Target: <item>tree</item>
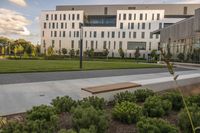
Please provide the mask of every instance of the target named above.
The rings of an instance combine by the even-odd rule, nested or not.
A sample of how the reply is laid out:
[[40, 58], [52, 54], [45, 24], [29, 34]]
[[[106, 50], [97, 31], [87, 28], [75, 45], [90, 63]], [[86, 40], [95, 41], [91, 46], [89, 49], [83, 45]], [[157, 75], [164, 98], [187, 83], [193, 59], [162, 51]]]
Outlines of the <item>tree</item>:
[[76, 50], [76, 56], [79, 56], [80, 54], [80, 50]]
[[124, 54], [125, 56], [123, 49], [121, 48], [119, 48], [118, 52], [121, 58], [124, 59]]
[[62, 48], [62, 54], [65, 55], [67, 54], [67, 49], [66, 48]]
[[108, 49], [104, 49], [103, 52], [103, 56], [107, 57], [108, 59], [109, 50]]
[[157, 54], [157, 50], [152, 50], [150, 54], [151, 58], [156, 61], [158, 60], [159, 55]]
[[70, 57], [73, 58], [75, 55], [75, 50], [73, 49], [72, 48], [69, 52]]
[[20, 60], [23, 52], [24, 54], [24, 49], [22, 45], [19, 45], [17, 48], [17, 52], [20, 56]]
[[182, 62], [184, 60], [185, 56], [183, 53], [179, 53], [177, 56], [178, 59]]
[[140, 50], [138, 46], [134, 54], [136, 59], [137, 61], [140, 56]]
[[41, 47], [40, 45], [36, 45], [35, 50], [36, 55], [37, 57], [40, 53]]
[[52, 56], [54, 52], [53, 47], [51, 46], [49, 46], [47, 50], [47, 54], [48, 56]]
[[34, 47], [30, 45], [28, 45], [25, 50], [25, 52], [29, 55], [31, 55], [33, 51]]
[[89, 51], [89, 57], [93, 58], [94, 56], [94, 49], [92, 47]]

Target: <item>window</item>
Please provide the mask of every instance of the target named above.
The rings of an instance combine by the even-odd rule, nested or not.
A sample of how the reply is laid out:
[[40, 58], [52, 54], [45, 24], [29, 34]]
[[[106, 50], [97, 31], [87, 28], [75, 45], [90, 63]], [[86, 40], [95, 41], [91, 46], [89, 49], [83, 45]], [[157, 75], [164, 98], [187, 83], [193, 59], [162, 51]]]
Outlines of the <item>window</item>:
[[66, 20], [66, 14], [63, 15], [63, 20]]
[[49, 16], [50, 15], [46, 14], [46, 20], [49, 20]]
[[63, 31], [63, 37], [65, 37], [65, 31]]
[[67, 23], [65, 23], [65, 29], [67, 29]]
[[92, 36], [92, 32], [90, 30], [90, 39]]
[[136, 14], [134, 14], [134, 20], [136, 20]]
[[46, 47], [46, 43], [44, 39], [43, 42], [43, 47]]
[[131, 32], [129, 32], [129, 38], [131, 38]]
[[61, 40], [59, 40], [59, 48], [61, 51]]
[[71, 49], [74, 49], [74, 40], [72, 40], [71, 43]]
[[160, 20], [160, 14], [157, 14], [157, 20]]
[[126, 14], [123, 14], [123, 20], [126, 20]]
[[119, 14], [119, 20], [121, 20], [121, 14]]
[[69, 37], [71, 37], [71, 31], [69, 31]]
[[51, 20], [53, 20], [53, 14], [51, 14]]
[[120, 41], [119, 44], [119, 48], [122, 48], [122, 41]]
[[46, 29], [46, 23], [44, 23], [44, 29]]
[[57, 20], [57, 14], [55, 14], [55, 20]]
[[153, 37], [153, 34], [151, 32], [150, 34], [150, 39], [154, 38]]
[[140, 29], [140, 23], [138, 23], [138, 29]]
[[154, 20], [154, 14], [152, 14], [152, 20]]
[[96, 41], [96, 49], [98, 49], [98, 41]]
[[104, 15], [107, 15], [108, 13], [108, 8], [106, 7], [104, 7]]
[[102, 31], [101, 34], [101, 38], [104, 38], [104, 31]]
[[85, 37], [87, 37], [87, 31], [85, 31]]
[[116, 49], [116, 41], [114, 41], [114, 49]]
[[109, 41], [108, 49], [110, 49], [111, 42]]
[[141, 50], [146, 50], [146, 42], [128, 42], [127, 45], [127, 49], [130, 50], [136, 50], [138, 48]]
[[74, 39], [76, 36], [76, 32], [74, 30], [73, 34], [74, 32]]
[[72, 29], [76, 28], [75, 27], [75, 23], [72, 23]]
[[130, 23], [128, 23], [128, 29], [130, 29]]
[[87, 46], [88, 42], [86, 39], [86, 43], [85, 47], [87, 50]]
[[151, 23], [149, 23], [149, 29], [151, 29]]
[[184, 7], [184, 9], [183, 14], [186, 15], [187, 15], [187, 7]]
[[132, 14], [129, 14], [129, 20], [132, 20]]
[[120, 23], [120, 29], [123, 29], [123, 23]]
[[162, 27], [162, 23], [159, 23], [159, 29], [163, 28]]
[[80, 20], [80, 14], [77, 14], [77, 20]]
[[62, 20], [62, 14], [60, 14], [60, 20]]
[[94, 49], [94, 41], [91, 41], [91, 49]]
[[53, 48], [55, 44], [55, 40], [52, 40], [52, 46]]
[[136, 32], [133, 32], [133, 38], [136, 38]]
[[141, 38], [145, 38], [145, 32], [142, 32], [141, 34]]
[[68, 19], [69, 21], [71, 17], [69, 13]]
[[93, 34], [95, 35], [93, 35], [95, 39], [97, 36], [97, 32], [95, 30]]
[[57, 31], [54, 31], [54, 37], [57, 37]]
[[42, 35], [44, 38], [44, 31], [42, 31]]
[[54, 30], [55, 26], [55, 23], [52, 23], [52, 27]]
[[58, 23], [56, 23], [56, 27], [58, 30]]
[[51, 37], [53, 37], [53, 31], [51, 31]]
[[151, 42], [149, 42], [149, 50], [151, 50]]
[[159, 37], [159, 34], [156, 34], [156, 39], [160, 38]]
[[131, 29], [134, 29], [134, 23], [131, 23]]
[[62, 22], [61, 24], [61, 29], [65, 28], [64, 27], [64, 24]]
[[126, 32], [122, 32], [122, 38], [125, 38], [126, 34]]
[[140, 20], [143, 20], [143, 14], [140, 14]]
[[145, 29], [145, 23], [142, 23], [142, 29]]
[[59, 35], [59, 37], [62, 37], [61, 32], [60, 30]]
[[72, 20], [75, 20], [75, 14], [72, 14]]
[[145, 15], [145, 20], [147, 20], [147, 12]]
[[79, 37], [79, 31], [78, 30], [76, 34], [78, 34], [75, 36]]
[[49, 23], [49, 29], [51, 29], [51, 23]]
[[115, 32], [113, 30], [112, 34], [112, 38], [115, 38]]
[[110, 35], [110, 32], [107, 32], [107, 36], [109, 39]]
[[137, 8], [135, 7], [128, 7], [128, 10], [135, 10]]
[[103, 44], [103, 49], [104, 49], [108, 48], [106, 46], [106, 41], [104, 41]]

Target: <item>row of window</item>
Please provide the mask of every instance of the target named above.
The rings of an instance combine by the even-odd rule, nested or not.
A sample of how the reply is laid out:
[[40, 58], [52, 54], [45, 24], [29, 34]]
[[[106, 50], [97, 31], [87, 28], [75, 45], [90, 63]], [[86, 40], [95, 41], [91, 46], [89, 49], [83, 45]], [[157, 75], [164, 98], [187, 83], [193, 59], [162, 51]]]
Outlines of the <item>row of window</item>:
[[[60, 29], [58, 28], [62, 29], [66, 29], [70, 27], [69, 26], [70, 24], [69, 23], [65, 23], [61, 22], [61, 23], [56, 22], [58, 23], [51, 22], [53, 23], [48, 23], [44, 22], [43, 24], [43, 28], [46, 29], [47, 29], [48, 26], [48, 29]], [[81, 28], [81, 22], [80, 24], [79, 22], [77, 27], [76, 25], [73, 21], [71, 24], [71, 27], [69, 28], [74, 29], [77, 28]]]
[[[119, 20], [137, 20], [137, 15], [137, 14], [135, 14], [127, 13], [129, 14], [124, 13], [123, 14], [119, 14], [118, 18], [119, 16]], [[138, 19], [139, 20], [148, 20], [148, 16], [147, 13], [143, 14], [144, 13], [142, 13], [138, 14], [139, 16]], [[151, 19], [152, 20], [160, 20], [160, 14], [158, 13], [156, 14], [152, 14]]]
[[[107, 32], [107, 33], [107, 37], [105, 34], [106, 32], [102, 31], [101, 32], [101, 38], [116, 38], [114, 37], [121, 38], [137, 38], [137, 36], [138, 32], [128, 32], [122, 31], [124, 32], [118, 32], [117, 36], [116, 34], [117, 33], [113, 31], [111, 32]], [[65, 31], [51, 31], [51, 37], [66, 37], [67, 32]], [[97, 38], [97, 31], [93, 31], [92, 33], [92, 31], [88, 32], [85, 31], [84, 35], [85, 39], [87, 37], [93, 38]], [[69, 37], [79, 38], [80, 36], [80, 31], [69, 31]], [[141, 38], [144, 39], [145, 37], [145, 32], [141, 32]], [[43, 38], [45, 36], [45, 32], [43, 30], [42, 34]], [[153, 34], [150, 34], [150, 39], [153, 39]], [[159, 34], [156, 34], [156, 39], [160, 38], [159, 37]], [[129, 33], [128, 34], [128, 35], [125, 34]]]
[[[113, 42], [113, 46], [111, 43], [111, 41], [103, 41], [103, 47], [101, 48], [106, 49], [110, 49], [108, 50], [112, 49], [115, 50], [117, 49], [117, 46], [118, 45], [118, 50], [120, 48], [122, 48], [123, 42], [121, 41], [118, 42], [118, 44], [116, 43], [116, 41]], [[86, 39], [85, 44], [85, 49], [98, 49], [98, 41], [87, 41]], [[73, 40], [71, 40], [71, 49], [74, 49], [75, 47], [75, 41]], [[55, 40], [52, 40], [51, 44], [53, 48], [55, 45]], [[142, 47], [139, 48], [142, 50], [146, 50], [146, 42], [145, 45]], [[59, 49], [61, 49], [61, 44], [62, 46], [61, 40], [59, 40]], [[46, 48], [46, 44], [44, 39], [43, 42], [43, 47]], [[149, 42], [149, 50], [151, 50], [151, 42]], [[129, 49], [129, 45], [131, 44], [127, 44], [127, 48]], [[78, 48], [80, 48], [79, 41], [78, 43]], [[137, 43], [142, 43], [140, 42], [134, 42]], [[134, 49], [136, 49], [135, 47]], [[131, 48], [130, 50], [132, 50]]]
[[[132, 23], [128, 23], [128, 27], [126, 28], [131, 29], [136, 29], [136, 26], [138, 30], [141, 29], [146, 29], [147, 25], [146, 27], [147, 24], [148, 26], [149, 31], [151, 28], [151, 23], [146, 24], [148, 23], [136, 23], [138, 24]], [[125, 28], [124, 23], [120, 23], [119, 27], [120, 25], [120, 29], [125, 29], [126, 27]], [[159, 29], [162, 28], [162, 23], [159, 23]]]
[[59, 20], [59, 21], [62, 20], [77, 20], [75, 21], [80, 20], [80, 14], [46, 14], [46, 21], [51, 20], [56, 20], [54, 21]]

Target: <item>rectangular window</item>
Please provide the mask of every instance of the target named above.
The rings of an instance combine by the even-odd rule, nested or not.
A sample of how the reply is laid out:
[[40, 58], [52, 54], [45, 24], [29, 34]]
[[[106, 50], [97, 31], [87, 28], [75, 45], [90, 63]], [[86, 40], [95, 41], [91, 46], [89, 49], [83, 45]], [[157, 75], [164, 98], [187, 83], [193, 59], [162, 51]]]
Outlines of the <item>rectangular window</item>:
[[119, 20], [121, 20], [121, 14], [119, 14]]
[[69, 37], [71, 37], [71, 31], [69, 31]]
[[107, 15], [108, 13], [108, 8], [106, 7], [104, 7], [104, 15]]
[[57, 31], [54, 31], [54, 37], [57, 37]]
[[128, 29], [130, 29], [130, 23], [128, 23]]
[[187, 7], [184, 7], [184, 9], [183, 14], [186, 15], [187, 15]]
[[74, 49], [74, 40], [72, 40], [71, 43], [71, 49]]
[[134, 29], [134, 23], [131, 23], [131, 29]]
[[80, 20], [80, 14], [77, 14], [77, 20]]
[[78, 39], [79, 35], [79, 31], [77, 31], [77, 35], [76, 35]]
[[65, 29], [67, 29], [67, 23], [65, 23]]
[[69, 13], [68, 18], [69, 21], [71, 19], [71, 15]]
[[60, 14], [60, 20], [62, 20], [62, 14]]
[[65, 37], [65, 33], [67, 32], [63, 31], [63, 37]]
[[125, 38], [126, 36], [126, 32], [122, 32], [122, 38]]
[[42, 35], [44, 38], [44, 32], [43, 30]]
[[145, 32], [142, 32], [141, 34], [141, 38], [145, 38]]
[[72, 14], [72, 20], [75, 20], [75, 14]]
[[138, 23], [138, 29], [140, 29], [140, 23]]
[[104, 31], [102, 31], [101, 34], [101, 38], [104, 38]]
[[147, 12], [145, 15], [145, 20], [147, 20]]
[[132, 14], [129, 14], [129, 20], [132, 20]]
[[64, 24], [62, 22], [61, 24], [61, 29], [65, 28], [64, 27]]
[[128, 42], [127, 45], [127, 49], [130, 50], [136, 50], [138, 48], [141, 50], [146, 50], [146, 42]]
[[63, 20], [66, 20], [66, 14], [63, 15]]
[[86, 39], [86, 43], [85, 47], [87, 50], [87, 46], [88, 42]]
[[131, 38], [131, 32], [129, 32], [129, 38]]
[[136, 32], [133, 32], [133, 38], [136, 38]]
[[103, 49], [106, 49], [107, 48], [106, 43], [108, 42], [104, 41], [103, 44]]
[[76, 28], [75, 27], [75, 23], [72, 23], [72, 29]]
[[56, 27], [58, 30], [58, 23], [56, 23]]
[[91, 49], [94, 49], [94, 41], [91, 41]]
[[53, 31], [51, 31], [51, 37], [53, 37]]
[[149, 42], [149, 50], [151, 50], [151, 42]]
[[90, 39], [92, 36], [92, 32], [90, 30]]
[[160, 38], [159, 37], [159, 34], [156, 34], [156, 39]]
[[97, 36], [97, 32], [95, 30], [93, 34], [94, 38], [98, 37]]
[[142, 29], [145, 29], [145, 23], [142, 23]]
[[143, 20], [143, 14], [140, 14], [140, 20]]
[[55, 26], [55, 23], [52, 23], [52, 27], [54, 30]]
[[150, 39], [154, 38], [153, 37], [153, 34], [151, 32], [150, 34]]
[[126, 14], [123, 14], [123, 20], [126, 20]]
[[46, 29], [46, 23], [44, 23], [44, 29]]
[[52, 40], [52, 47], [56, 46], [55, 45], [55, 40]]
[[49, 23], [49, 29], [51, 29], [51, 23]]
[[160, 20], [160, 14], [157, 14], [157, 20]]
[[59, 35], [59, 37], [62, 37], [61, 32], [60, 30]]
[[134, 20], [136, 20], [136, 14], [134, 14]]
[[53, 20], [53, 14], [51, 14], [51, 20]]
[[159, 23], [159, 29], [163, 28], [162, 27], [162, 23]]
[[114, 49], [116, 49], [116, 41], [114, 41]]
[[87, 37], [87, 31], [85, 31], [85, 37]]
[[112, 38], [115, 38], [115, 32], [113, 30], [112, 34]]
[[55, 20], [57, 20], [57, 14], [55, 14]]
[[49, 18], [49, 15], [47, 13], [46, 15], [46, 19], [48, 22]]
[[120, 29], [123, 29], [123, 23], [120, 23]]
[[149, 31], [151, 28], [151, 23], [149, 23]]
[[107, 32], [107, 36], [109, 39], [110, 35], [110, 32]]
[[110, 49], [111, 42], [109, 41], [108, 49]]
[[96, 49], [98, 49], [98, 41], [96, 41]]
[[152, 14], [152, 20], [154, 20], [154, 14]]
[[119, 44], [119, 48], [122, 48], [122, 41], [120, 41]]

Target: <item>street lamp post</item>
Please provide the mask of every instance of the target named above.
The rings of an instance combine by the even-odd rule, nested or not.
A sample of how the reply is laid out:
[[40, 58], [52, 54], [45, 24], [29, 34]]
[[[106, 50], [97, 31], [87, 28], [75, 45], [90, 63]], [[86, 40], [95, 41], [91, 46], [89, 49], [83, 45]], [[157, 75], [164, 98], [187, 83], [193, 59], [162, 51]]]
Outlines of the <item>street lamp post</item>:
[[83, 57], [82, 59], [83, 51], [83, 23], [81, 23], [80, 26], [80, 33], [81, 31], [80, 36], [80, 68], [82, 71], [83, 64], [82, 63]]

